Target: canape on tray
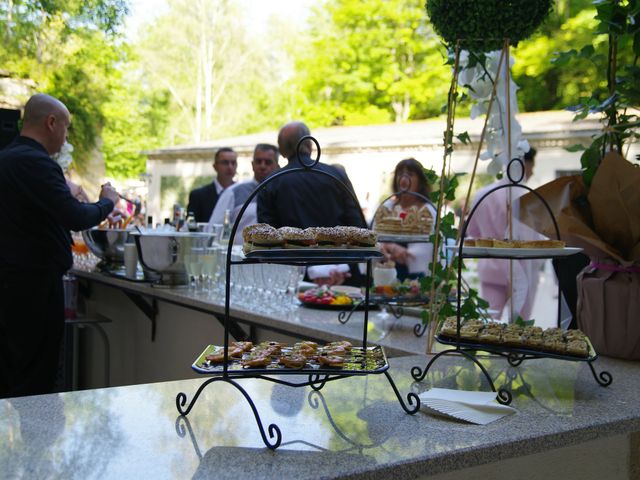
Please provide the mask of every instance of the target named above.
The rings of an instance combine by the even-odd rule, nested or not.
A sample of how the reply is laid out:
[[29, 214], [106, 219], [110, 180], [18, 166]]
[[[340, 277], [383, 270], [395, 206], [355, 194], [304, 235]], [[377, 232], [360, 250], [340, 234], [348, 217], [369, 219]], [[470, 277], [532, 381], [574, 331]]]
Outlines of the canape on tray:
[[[534, 326], [525, 327], [513, 324], [504, 324], [496, 322], [483, 322], [479, 320], [468, 320], [462, 322], [460, 328], [460, 338], [462, 342], [483, 344], [525, 349], [570, 356], [589, 357], [588, 339], [582, 331], [575, 329], [565, 331], [558, 328], [549, 328], [544, 330], [540, 327]], [[457, 338], [457, 317], [450, 317], [445, 320], [440, 328], [439, 333], [442, 337], [453, 339]]]
[[464, 239], [464, 246], [470, 247], [493, 248], [565, 248], [565, 241], [548, 239], [534, 240], [516, 240], [485, 238], [479, 238], [475, 239]]

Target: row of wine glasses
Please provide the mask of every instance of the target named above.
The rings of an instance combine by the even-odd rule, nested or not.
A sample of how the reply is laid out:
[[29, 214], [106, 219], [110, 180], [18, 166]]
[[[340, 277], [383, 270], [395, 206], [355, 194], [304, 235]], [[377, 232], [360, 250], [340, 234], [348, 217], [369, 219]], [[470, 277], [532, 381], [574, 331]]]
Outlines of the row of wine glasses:
[[[232, 267], [230, 277], [231, 301], [234, 306], [274, 313], [286, 311], [296, 307], [297, 303], [296, 296], [297, 288], [305, 273], [305, 267], [273, 264], [239, 264]], [[211, 299], [222, 301], [225, 291], [227, 252], [227, 245], [213, 244], [210, 248], [194, 247], [185, 256], [184, 262], [190, 280], [189, 285], [189, 291], [198, 295], [204, 294]], [[242, 252], [234, 247], [232, 255], [233, 260], [240, 260], [243, 256]]]

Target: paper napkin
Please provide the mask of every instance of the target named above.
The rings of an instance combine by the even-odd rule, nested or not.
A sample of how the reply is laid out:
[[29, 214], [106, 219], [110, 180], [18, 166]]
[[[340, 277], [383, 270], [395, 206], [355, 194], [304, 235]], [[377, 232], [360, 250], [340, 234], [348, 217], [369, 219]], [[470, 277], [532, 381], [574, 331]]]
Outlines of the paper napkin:
[[433, 388], [419, 395], [422, 410], [428, 413], [447, 416], [477, 424], [484, 425], [517, 412], [514, 408], [496, 402], [496, 392], [481, 392]]

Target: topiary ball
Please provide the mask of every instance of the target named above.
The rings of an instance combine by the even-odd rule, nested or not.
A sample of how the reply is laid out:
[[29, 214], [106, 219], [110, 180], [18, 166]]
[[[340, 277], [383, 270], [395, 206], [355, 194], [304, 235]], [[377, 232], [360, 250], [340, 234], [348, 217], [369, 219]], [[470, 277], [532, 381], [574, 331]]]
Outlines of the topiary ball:
[[468, 50], [486, 52], [501, 49], [506, 38], [510, 39], [510, 44], [516, 46], [518, 42], [529, 37], [548, 16], [553, 6], [553, 0], [426, 0], [425, 7], [428, 15], [435, 30], [449, 46], [454, 46], [459, 39], [461, 43], [461, 47]]

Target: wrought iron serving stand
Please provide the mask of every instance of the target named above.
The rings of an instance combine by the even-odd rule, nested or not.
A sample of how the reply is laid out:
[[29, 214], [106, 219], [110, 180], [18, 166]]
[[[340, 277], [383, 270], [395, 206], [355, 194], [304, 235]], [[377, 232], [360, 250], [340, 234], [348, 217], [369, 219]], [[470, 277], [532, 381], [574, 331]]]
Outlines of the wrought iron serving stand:
[[[344, 453], [357, 452], [361, 454], [367, 449], [378, 447], [388, 440], [391, 432], [383, 432], [383, 436], [370, 442], [359, 442], [351, 438], [338, 424], [334, 418], [326, 401], [322, 393], [317, 390], [310, 390], [306, 398], [308, 404], [312, 409], [317, 410], [321, 407], [325, 414], [329, 425], [340, 439], [349, 446], [339, 452]], [[176, 418], [175, 425], [176, 432], [179, 437], [183, 438], [188, 434], [195, 452], [199, 459], [202, 460], [203, 456], [196, 437], [190, 422], [185, 415], [180, 415]], [[280, 443], [281, 446], [294, 445], [303, 445], [319, 451], [330, 451], [329, 449], [302, 439], [298, 439]], [[366, 384], [365, 386], [365, 409], [366, 407]], [[358, 415], [363, 411], [361, 410]]]
[[[405, 314], [404, 307], [424, 305], [424, 302], [416, 304], [410, 300], [405, 301], [401, 299], [395, 298], [387, 299], [378, 297], [375, 301], [375, 305], [383, 308], [387, 308], [391, 314], [395, 319], [399, 319]], [[379, 233], [378, 240], [384, 242], [421, 243], [430, 243], [429, 237], [432, 233], [421, 235], [398, 235]], [[419, 199], [426, 204], [432, 204], [431, 200], [425, 196], [417, 192], [409, 191], [410, 185], [410, 181], [403, 181], [403, 177], [409, 178], [406, 173], [401, 176], [399, 183], [400, 190], [383, 199], [376, 212], [391, 198], [397, 198], [401, 195], [411, 195]], [[343, 324], [346, 324], [356, 310], [361, 309], [365, 302], [364, 300], [354, 304], [351, 308], [340, 312], [338, 315], [338, 321]], [[421, 337], [427, 329], [427, 325], [420, 322], [413, 326], [413, 331], [416, 336]], [[376, 214], [374, 214], [370, 227], [374, 230]]]
[[[477, 365], [485, 376], [493, 391], [497, 393], [497, 401], [503, 404], [509, 404], [512, 400], [512, 395], [507, 389], [501, 388], [497, 390], [491, 377], [486, 369], [477, 358], [475, 353], [480, 350], [506, 357], [509, 364], [514, 367], [520, 365], [525, 359], [552, 358], [569, 361], [581, 361], [587, 363], [597, 383], [605, 388], [612, 383], [612, 376], [609, 372], [603, 371], [597, 374], [592, 363], [597, 359], [597, 354], [584, 358], [529, 350], [477, 343], [473, 344], [462, 342], [460, 336], [461, 318], [462, 260], [457, 263], [457, 328], [455, 340], [444, 340], [440, 335], [435, 338], [440, 343], [454, 346], [454, 348], [446, 349], [436, 354], [423, 369], [415, 365], [411, 370], [412, 377], [417, 381], [422, 381], [433, 364], [437, 359], [445, 355], [462, 355]], [[520, 183], [524, 177], [524, 165], [522, 160], [515, 158], [510, 161], [507, 167], [507, 175], [509, 182], [491, 189], [480, 198], [471, 211], [463, 226], [457, 251], [458, 258], [473, 258], [534, 259], [563, 258], [557, 255], [550, 249], [541, 253], [515, 257], [511, 255], [490, 255], [470, 254], [463, 252], [464, 242], [467, 229], [474, 214], [482, 202], [496, 191], [504, 189], [520, 188], [532, 193], [543, 203], [553, 222], [557, 239], [560, 240], [560, 232], [554, 215], [546, 200], [537, 192], [529, 187]], [[558, 284], [558, 302], [557, 307], [559, 328], [561, 320], [561, 288]], [[512, 172], [512, 168], [519, 168], [517, 175]]]
[[[276, 424], [269, 424], [266, 431], [257, 408], [249, 394], [237, 381], [246, 378], [256, 378], [291, 387], [301, 387], [310, 386], [313, 390], [320, 391], [327, 382], [359, 375], [379, 374], [384, 373], [392, 388], [402, 408], [409, 414], [415, 414], [421, 406], [418, 396], [410, 391], [407, 396], [406, 404], [388, 371], [388, 364], [385, 356], [385, 367], [374, 370], [345, 371], [329, 368], [321, 368], [312, 370], [280, 369], [261, 369], [229, 370], [229, 359], [228, 354], [229, 340], [231, 267], [237, 265], [263, 263], [271, 263], [295, 265], [347, 263], [351, 264], [366, 262], [366, 280], [369, 285], [371, 278], [372, 260], [383, 256], [378, 251], [352, 249], [334, 252], [310, 249], [272, 251], [264, 250], [241, 260], [232, 260], [232, 248], [239, 223], [247, 208], [254, 199], [268, 184], [285, 175], [297, 173], [323, 175], [331, 178], [351, 197], [355, 205], [359, 205], [354, 192], [342, 180], [331, 173], [315, 168], [319, 163], [321, 152], [319, 142], [313, 137], [309, 135], [299, 140], [296, 151], [301, 166], [281, 169], [259, 184], [249, 196], [240, 210], [231, 230], [227, 251], [225, 285], [224, 346], [224, 361], [221, 369], [210, 373], [211, 377], [199, 387], [187, 406], [187, 394], [181, 392], [176, 395], [176, 405], [180, 416], [186, 417], [194, 406], [203, 390], [211, 383], [222, 382], [232, 385], [244, 396], [252, 411], [264, 444], [270, 449], [277, 449], [282, 443], [282, 432]], [[307, 164], [300, 156], [302, 144], [311, 140], [317, 148], [317, 159]], [[365, 306], [362, 345], [363, 351], [367, 350], [368, 308]], [[306, 379], [288, 381], [274, 376], [283, 376], [295, 375]], [[365, 293], [365, 305], [369, 305], [368, 289]]]

